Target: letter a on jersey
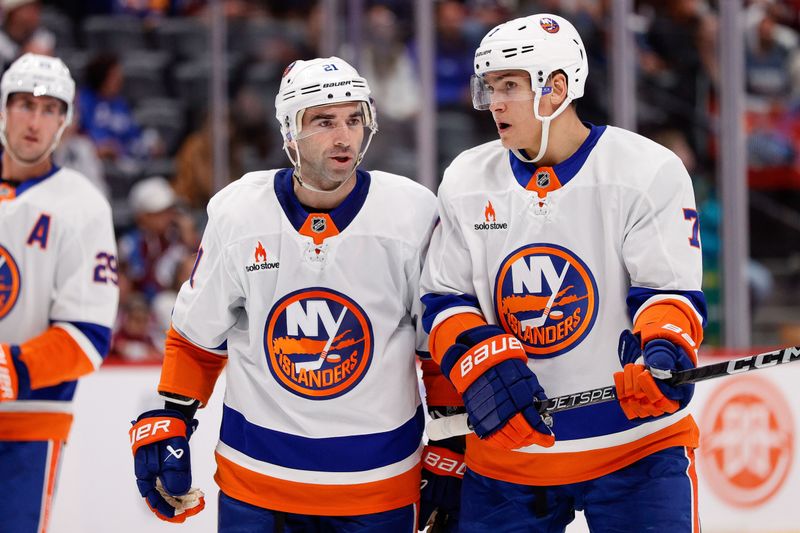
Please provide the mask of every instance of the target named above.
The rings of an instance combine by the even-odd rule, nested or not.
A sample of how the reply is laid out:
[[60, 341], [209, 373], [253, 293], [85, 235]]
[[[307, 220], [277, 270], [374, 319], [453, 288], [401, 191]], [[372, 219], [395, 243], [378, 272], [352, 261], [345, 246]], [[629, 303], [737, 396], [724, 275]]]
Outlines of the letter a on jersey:
[[552, 244], [531, 244], [519, 248], [506, 257], [499, 268], [495, 285], [495, 310], [500, 325], [520, 340], [530, 357], [550, 357], [562, 354], [574, 347], [584, 339], [595, 322], [598, 306], [598, 291], [593, 275], [584, 262], [568, 249]]
[[264, 346], [269, 368], [276, 380], [286, 389], [295, 394], [309, 399], [322, 400], [339, 396], [348, 392], [362, 379], [370, 365], [373, 353], [373, 335], [370, 321], [360, 306], [346, 295], [330, 289], [320, 288], [309, 288], [293, 292], [283, 297], [272, 309], [265, 325]]

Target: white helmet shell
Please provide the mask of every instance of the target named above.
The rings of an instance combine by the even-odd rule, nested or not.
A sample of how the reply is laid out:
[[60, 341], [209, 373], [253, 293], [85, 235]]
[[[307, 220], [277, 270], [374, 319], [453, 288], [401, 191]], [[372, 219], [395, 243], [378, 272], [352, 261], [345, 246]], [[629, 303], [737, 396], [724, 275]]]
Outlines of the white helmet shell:
[[26, 53], [12, 63], [0, 81], [0, 109], [5, 111], [9, 95], [16, 93], [29, 93], [35, 96], [49, 96], [64, 101], [67, 111], [64, 125], [68, 125], [72, 121], [75, 90], [75, 83], [62, 59], [30, 53]]
[[365, 124], [373, 133], [377, 130], [376, 115], [370, 96], [370, 91], [367, 81], [347, 62], [337, 57], [329, 57], [305, 61], [299, 60], [292, 63], [284, 70], [279, 91], [275, 100], [276, 117], [280, 125], [282, 135], [285, 143], [296, 140], [300, 129], [300, 112], [311, 107], [354, 101], [363, 103]]
[[585, 83], [588, 73], [588, 64], [582, 39], [572, 24], [564, 18], [552, 14], [542, 13], [515, 19], [496, 26], [484, 37], [475, 53], [474, 67], [476, 76], [481, 77], [488, 72], [507, 70], [524, 70], [530, 74], [532, 89], [543, 88], [552, 72], [563, 70], [568, 80], [568, 96], [570, 101], [583, 96]]

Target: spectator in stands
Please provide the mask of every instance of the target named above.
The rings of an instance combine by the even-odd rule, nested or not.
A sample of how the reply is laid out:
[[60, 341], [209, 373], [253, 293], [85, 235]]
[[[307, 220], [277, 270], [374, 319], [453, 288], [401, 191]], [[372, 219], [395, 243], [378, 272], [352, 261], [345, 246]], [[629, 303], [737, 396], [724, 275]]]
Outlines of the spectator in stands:
[[[206, 116], [201, 127], [188, 135], [178, 150], [176, 157], [176, 173], [174, 181], [174, 191], [189, 207], [195, 210], [205, 209], [207, 202], [214, 193], [213, 172], [213, 143], [210, 117]], [[229, 175], [235, 175], [230, 160], [229, 162]], [[229, 145], [228, 155], [233, 153]], [[229, 122], [228, 126], [229, 130], [231, 126]]]
[[787, 97], [792, 90], [791, 68], [797, 57], [798, 36], [795, 31], [785, 26], [778, 24], [772, 11], [768, 6], [754, 6], [749, 12], [748, 26], [745, 35], [746, 69], [747, 93], [752, 96], [759, 96], [771, 99], [782, 99]]
[[[110, 198], [110, 189], [105, 177], [105, 173], [102, 162], [97, 153], [97, 149], [91, 139], [82, 133], [79, 129], [78, 121], [74, 120], [65, 130], [60, 142], [53, 155], [54, 162], [60, 166], [76, 170], [88, 178], [103, 194], [106, 198]], [[77, 108], [74, 114], [79, 115]]]
[[55, 46], [55, 38], [53, 34], [40, 26], [41, 6], [39, 0], [0, 0], [0, 17], [2, 17], [2, 28], [0, 28], [0, 70], [3, 70], [14, 60], [26, 51], [51, 55]]
[[131, 293], [121, 306], [119, 315], [117, 328], [113, 336], [108, 359], [117, 359], [128, 362], [153, 362], [160, 361], [163, 357], [163, 353], [158, 347], [152, 333], [154, 324], [152, 315], [146, 300], [140, 293]]
[[144, 158], [154, 149], [145, 145], [141, 130], [134, 120], [128, 103], [121, 93], [124, 81], [121, 63], [116, 55], [101, 53], [92, 59], [86, 69], [86, 86], [79, 91], [79, 105], [81, 112], [81, 127], [94, 142], [101, 159], [113, 161], [123, 158]]
[[702, 135], [708, 128], [708, 113], [706, 103], [711, 84], [718, 71], [716, 63], [716, 43], [717, 21], [704, 0], [674, 0], [669, 2], [651, 1], [656, 14], [644, 37], [640, 61], [642, 69], [642, 93], [650, 102], [653, 109], [664, 114], [656, 119], [665, 126], [688, 129], [689, 141], [696, 154], [704, 143]]
[[365, 38], [360, 51], [360, 70], [363, 76], [370, 81], [373, 97], [381, 110], [381, 126], [384, 126], [386, 120], [403, 121], [413, 118], [419, 106], [419, 77], [415, 71], [409, 49], [400, 38], [397, 18], [391, 10], [379, 3], [368, 9], [365, 18]]
[[436, 56], [435, 60], [437, 104], [439, 108], [471, 108], [471, 103], [469, 89], [469, 83], [473, 70], [473, 51], [477, 46], [477, 42], [470, 41], [465, 34], [464, 29], [468, 21], [468, 10], [463, 3], [453, 0], [444, 0], [436, 5]]
[[150, 177], [139, 182], [132, 187], [128, 199], [133, 211], [136, 227], [119, 240], [119, 257], [124, 269], [123, 273], [130, 281], [132, 290], [141, 293], [149, 304], [161, 290], [172, 287], [176, 270], [183, 259], [195, 251], [199, 242], [199, 236], [190, 216], [176, 207], [176, 199], [173, 189], [167, 180], [162, 177]]

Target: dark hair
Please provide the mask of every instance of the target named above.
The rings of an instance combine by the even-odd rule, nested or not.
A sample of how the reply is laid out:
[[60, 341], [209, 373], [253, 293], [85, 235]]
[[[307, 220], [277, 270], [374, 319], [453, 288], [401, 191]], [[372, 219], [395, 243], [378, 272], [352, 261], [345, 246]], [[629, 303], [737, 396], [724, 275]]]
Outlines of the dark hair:
[[92, 90], [96, 92], [100, 90], [112, 69], [120, 63], [118, 56], [112, 53], [100, 53], [93, 58], [86, 67], [85, 75], [86, 85]]

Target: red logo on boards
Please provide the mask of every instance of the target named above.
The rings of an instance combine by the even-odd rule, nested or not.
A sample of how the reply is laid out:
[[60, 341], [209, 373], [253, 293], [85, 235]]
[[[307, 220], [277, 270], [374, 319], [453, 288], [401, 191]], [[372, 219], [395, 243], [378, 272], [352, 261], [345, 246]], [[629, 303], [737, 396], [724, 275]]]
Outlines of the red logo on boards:
[[715, 390], [704, 410], [701, 426], [700, 466], [713, 492], [720, 498], [735, 507], [744, 506], [757, 506], [769, 500], [784, 484], [793, 460], [794, 436], [794, 425], [790, 407], [778, 388], [770, 380], [754, 376], [742, 376], [729, 381]]

